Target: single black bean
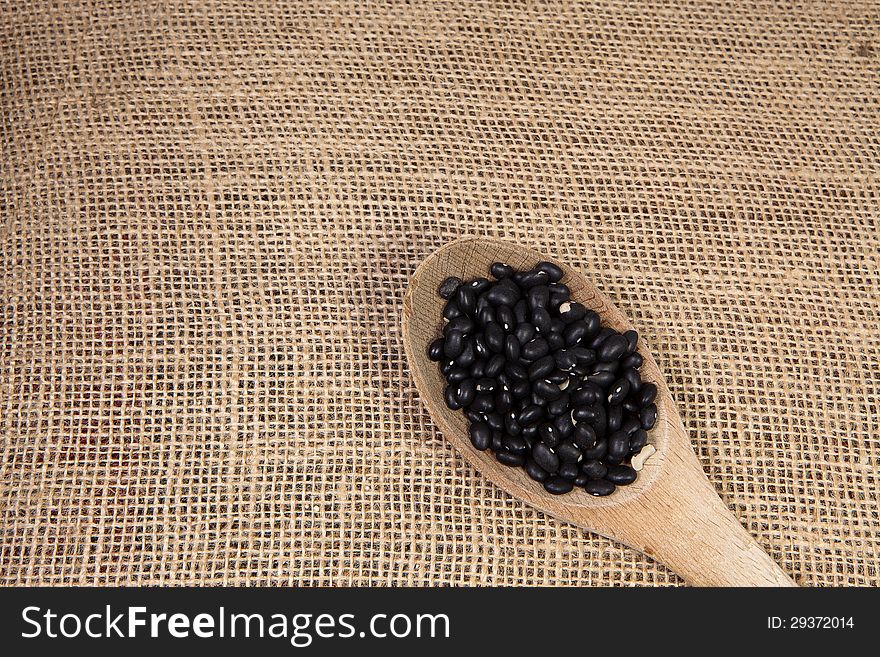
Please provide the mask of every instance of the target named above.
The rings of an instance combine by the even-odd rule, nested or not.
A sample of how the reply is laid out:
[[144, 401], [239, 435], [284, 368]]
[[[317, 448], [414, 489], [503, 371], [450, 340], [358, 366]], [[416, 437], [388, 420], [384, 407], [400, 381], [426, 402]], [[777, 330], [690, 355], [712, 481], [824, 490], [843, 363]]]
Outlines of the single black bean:
[[462, 316], [457, 317], [447, 323], [443, 330], [444, 334], [447, 334], [451, 331], [455, 330], [465, 334], [471, 333], [475, 328], [475, 324], [473, 320], [466, 316], [462, 315]]
[[499, 305], [496, 309], [497, 322], [505, 332], [512, 332], [515, 328], [517, 324], [513, 310], [508, 305]]
[[557, 385], [552, 384], [543, 379], [539, 379], [538, 381], [534, 382], [532, 388], [534, 393], [546, 400], [551, 401], [559, 398], [562, 394], [562, 392]]
[[599, 348], [607, 338], [613, 335], [616, 335], [616, 331], [608, 327], [604, 327], [599, 330], [586, 345], [587, 346], [592, 349], [597, 350], [597, 357]]
[[496, 379], [485, 377], [476, 382], [476, 388], [477, 392], [482, 393], [494, 392], [498, 386]]
[[554, 355], [557, 367], [562, 370], [571, 370], [577, 363], [577, 359], [575, 355], [564, 349], [557, 350]]
[[529, 317], [529, 307], [527, 301], [524, 299], [520, 299], [513, 308], [514, 316], [517, 324], [527, 322]]
[[492, 431], [486, 422], [473, 422], [469, 428], [470, 439], [473, 446], [478, 450], [483, 451], [488, 448], [491, 440]]
[[637, 475], [636, 471], [631, 467], [624, 465], [611, 465], [608, 469], [605, 479], [617, 485], [625, 485], [630, 484], [636, 479]]
[[499, 280], [510, 277], [514, 271], [512, 267], [505, 263], [495, 262], [490, 267], [490, 272], [492, 276]]
[[514, 306], [521, 295], [518, 289], [514, 284], [504, 285], [511, 279], [504, 279], [504, 281], [492, 287], [486, 294], [487, 300], [494, 306], [505, 305], [510, 307]]
[[581, 304], [577, 302], [569, 302], [567, 306], [564, 302], [559, 308], [559, 318], [567, 324], [581, 320], [586, 316], [586, 308]]
[[502, 390], [503, 391], [496, 392], [494, 400], [496, 410], [502, 413], [506, 413], [509, 412], [513, 405], [514, 399], [511, 392]]
[[555, 360], [552, 355], [547, 355], [536, 360], [528, 367], [528, 378], [532, 381], [546, 377], [549, 374], [555, 369]]
[[601, 460], [607, 453], [608, 443], [606, 438], [599, 438], [595, 444], [595, 445], [587, 449], [583, 449], [582, 453], [585, 459], [597, 459]]
[[456, 277], [448, 277], [439, 285], [438, 293], [440, 297], [447, 300], [454, 296], [462, 282], [461, 278]]
[[631, 329], [626, 331], [622, 334], [627, 342], [627, 347], [625, 353], [627, 355], [632, 354], [636, 349], [638, 341], [638, 333], [634, 330]]
[[498, 452], [503, 450], [503, 432], [495, 430], [492, 435], [490, 446], [493, 452]]
[[616, 375], [612, 372], [606, 371], [597, 371], [587, 376], [587, 381], [595, 385], [604, 390], [608, 388], [616, 379]]
[[533, 270], [523, 274], [520, 278], [519, 282], [520, 288], [527, 289], [540, 285], [545, 285], [551, 281], [547, 273], [539, 270]]
[[560, 444], [555, 450], [558, 457], [564, 462], [569, 462], [576, 463], [581, 457], [581, 450], [573, 443], [569, 441], [560, 442]]
[[628, 435], [631, 435], [637, 431], [641, 428], [641, 423], [637, 417], [630, 416], [625, 418], [620, 428], [623, 431]]
[[505, 416], [505, 432], [511, 436], [519, 436], [522, 431], [522, 426], [517, 422], [515, 411], [510, 411]]
[[496, 378], [504, 371], [506, 363], [505, 356], [502, 354], [495, 354], [485, 363], [484, 372], [485, 376], [491, 378]]
[[461, 367], [468, 367], [473, 364], [476, 359], [476, 355], [474, 345], [474, 341], [468, 337], [463, 338], [463, 347], [461, 353], [454, 359], [457, 365]]
[[576, 479], [579, 474], [579, 466], [575, 463], [563, 463], [560, 467], [558, 472], [559, 476], [565, 479], [573, 481]]
[[637, 431], [630, 435], [630, 450], [631, 454], [638, 453], [647, 443], [648, 436], [646, 431], [640, 428]]
[[484, 336], [481, 334], [475, 334], [472, 339], [473, 339], [475, 352], [478, 358], [479, 359], [486, 358], [489, 354], [489, 350], [485, 342]]
[[525, 467], [526, 472], [531, 479], [540, 482], [544, 482], [549, 478], [550, 474], [544, 469], [533, 459], [531, 458], [526, 460]]
[[529, 382], [525, 380], [514, 382], [514, 384], [510, 387], [510, 390], [513, 395], [515, 399], [521, 400], [530, 395], [531, 388]]
[[570, 396], [564, 392], [559, 398], [548, 403], [546, 407], [546, 411], [551, 417], [556, 417], [565, 413], [570, 413]]
[[477, 395], [471, 405], [472, 410], [488, 414], [495, 410], [495, 403], [493, 395], [489, 393], [478, 394]]
[[573, 481], [564, 478], [560, 476], [551, 476], [544, 483], [545, 490], [550, 493], [556, 495], [564, 494], [570, 492], [573, 488]]
[[524, 465], [525, 461], [525, 457], [519, 454], [515, 454], [505, 450], [495, 452], [496, 459], [504, 465], [511, 467], [518, 467]]
[[637, 400], [640, 407], [644, 407], [654, 402], [657, 392], [657, 386], [653, 383], [648, 382], [644, 383], [638, 395]]
[[584, 487], [585, 491], [595, 496], [607, 496], [614, 492], [616, 485], [605, 479], [591, 479]]
[[531, 324], [526, 322], [519, 323], [514, 332], [521, 345], [524, 345], [534, 339], [537, 334], [535, 327]]
[[479, 277], [469, 282], [468, 285], [478, 296], [492, 285], [488, 279], [484, 277]]
[[534, 443], [539, 439], [538, 432], [538, 425], [534, 425], [529, 427], [524, 427], [521, 434], [523, 438], [529, 442], [529, 450], [533, 447]]
[[651, 403], [640, 410], [639, 417], [642, 428], [649, 431], [655, 425], [658, 413], [656, 405]]
[[630, 445], [628, 435], [621, 431], [617, 431], [609, 435], [608, 439], [608, 449], [604, 461], [608, 464], [619, 464], [629, 452]]
[[562, 385], [569, 380], [569, 373], [561, 370], [555, 369], [545, 377], [545, 380], [558, 386]]
[[619, 367], [619, 361], [606, 361], [604, 362], [598, 362], [594, 363], [591, 367], [591, 372], [605, 372], [616, 373]]
[[458, 400], [457, 393], [457, 386], [451, 385], [446, 388], [444, 396], [445, 402], [448, 408], [452, 410], [457, 410], [462, 407]]
[[641, 378], [638, 370], [631, 368], [625, 368], [620, 374], [620, 376], [628, 381], [630, 385], [629, 390], [631, 395], [632, 394], [639, 391], [642, 384]]
[[447, 377], [454, 368], [455, 370], [455, 364], [454, 360], [444, 359], [440, 365], [440, 371], [443, 376]]
[[612, 405], [617, 405], [621, 404], [630, 392], [630, 384], [628, 379], [624, 377], [621, 377], [610, 386], [608, 393], [608, 402]]
[[599, 333], [601, 326], [601, 321], [599, 316], [594, 310], [587, 310], [583, 319], [583, 320], [587, 327], [587, 333], [585, 339], [590, 340]]
[[534, 361], [547, 355], [550, 351], [549, 345], [545, 339], [541, 337], [538, 337], [523, 345], [521, 351], [521, 355], [525, 360]]
[[567, 325], [561, 320], [557, 318], [551, 318], [550, 332], [562, 335]]
[[581, 472], [577, 476], [573, 481], [574, 487], [582, 487], [589, 481], [589, 477]]
[[552, 321], [549, 313], [546, 308], [537, 308], [532, 311], [531, 322], [539, 333], [545, 334], [550, 332]]
[[485, 371], [488, 361], [484, 360], [478, 360], [474, 362], [470, 369], [470, 377], [478, 380], [486, 376]]
[[427, 353], [430, 360], [436, 362], [442, 360], [445, 354], [444, 349], [444, 345], [445, 343], [443, 338], [437, 338], [429, 344]]
[[504, 427], [504, 419], [503, 415], [499, 412], [485, 412], [486, 422], [490, 427], [494, 431], [502, 431]]
[[577, 446], [583, 450], [593, 447], [597, 441], [597, 437], [594, 428], [588, 423], [583, 422], [576, 425], [572, 437], [572, 439]]
[[504, 348], [504, 344], [505, 336], [503, 328], [497, 322], [492, 322], [485, 327], [485, 341], [490, 350], [496, 353], [501, 353]]
[[546, 446], [552, 448], [558, 445], [560, 439], [554, 424], [545, 422], [539, 425], [539, 436]]
[[541, 261], [535, 268], [537, 271], [544, 272], [548, 277], [551, 282], [555, 283], [561, 280], [564, 276], [563, 270], [555, 264], [547, 261]]
[[456, 297], [458, 306], [461, 312], [466, 315], [470, 315], [474, 313], [476, 308], [476, 300], [477, 296], [474, 290], [465, 284], [459, 287]]
[[550, 293], [549, 288], [545, 285], [537, 285], [527, 290], [526, 298], [531, 309], [546, 308], [549, 303]]
[[627, 348], [627, 340], [621, 335], [611, 335], [601, 343], [596, 353], [598, 360], [607, 362], [619, 360], [624, 354]]
[[532, 450], [531, 456], [540, 467], [552, 474], [558, 470], [560, 463], [560, 459], [545, 442], [537, 442]]
[[465, 409], [464, 412], [465, 415], [471, 423], [480, 422], [486, 422], [486, 416], [482, 413], [477, 412], [470, 409]]
[[606, 435], [607, 429], [607, 414], [604, 406], [600, 404], [595, 406], [596, 412], [596, 417], [588, 423], [594, 428], [598, 437], [602, 437]]
[[589, 383], [582, 383], [572, 394], [572, 402], [574, 406], [584, 406], [591, 405], [598, 401], [601, 395], [601, 390], [599, 387]]
[[577, 320], [568, 324], [564, 330], [563, 335], [565, 343], [569, 348], [579, 344], [585, 337], [587, 333], [587, 324], [582, 320]]
[[529, 376], [527, 368], [522, 364], [514, 362], [507, 362], [505, 366], [505, 372], [511, 377], [516, 380], [528, 380]]
[[526, 453], [527, 449], [527, 445], [526, 440], [519, 435], [509, 435], [504, 437], [503, 444], [506, 449], [512, 453], [521, 455]]
[[488, 306], [477, 311], [476, 318], [478, 324], [484, 327], [491, 323], [495, 322], [497, 320], [497, 316], [494, 307]]
[[599, 415], [598, 406], [592, 405], [579, 405], [574, 408], [572, 415], [573, 419], [578, 422], [591, 422], [596, 420]]
[[607, 467], [600, 461], [596, 459], [589, 459], [591, 460], [586, 460], [581, 463], [581, 472], [583, 473], [592, 479], [600, 479], [604, 478], [607, 472]]
[[555, 351], [564, 347], [565, 343], [562, 333], [554, 332], [546, 335], [546, 339], [551, 351]]
[[620, 430], [623, 420], [623, 410], [621, 405], [617, 404], [614, 404], [607, 407], [607, 428], [608, 432], [614, 432]]
[[569, 437], [574, 433], [575, 426], [570, 413], [563, 413], [554, 420], [554, 425], [557, 430], [557, 434], [561, 440]]
[[542, 406], [540, 407], [545, 408], [547, 404], [547, 400], [541, 396], [536, 393], [531, 392], [529, 399], [529, 403], [535, 405]]
[[476, 385], [473, 379], [467, 378], [459, 383], [457, 393], [458, 403], [465, 407], [470, 406], [476, 396]]
[[461, 353], [464, 348], [464, 337], [462, 333], [458, 331], [453, 331], [446, 335], [444, 346], [444, 354], [447, 359], [454, 359]]
[[540, 406], [536, 405], [528, 405], [519, 413], [518, 418], [519, 423], [524, 427], [529, 427], [537, 424], [544, 417], [545, 413], [544, 409]]
[[621, 366], [625, 368], [632, 368], [638, 370], [641, 366], [643, 364], [644, 360], [642, 356], [636, 352], [637, 353], [633, 353], [621, 360]]
[[631, 396], [623, 402], [623, 407], [626, 412], [633, 413], [637, 415], [640, 407], [637, 401]]
[[521, 346], [515, 335], [508, 335], [505, 340], [505, 348], [504, 353], [506, 358], [511, 361], [516, 361], [520, 358], [521, 352]]

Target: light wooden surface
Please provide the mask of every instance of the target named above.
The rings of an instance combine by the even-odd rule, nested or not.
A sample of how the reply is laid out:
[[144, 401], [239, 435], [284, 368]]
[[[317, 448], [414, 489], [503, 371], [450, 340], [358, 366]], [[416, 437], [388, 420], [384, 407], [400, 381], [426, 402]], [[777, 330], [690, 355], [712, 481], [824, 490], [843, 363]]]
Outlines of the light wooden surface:
[[599, 313], [603, 323], [620, 331], [633, 328], [626, 317], [590, 282], [566, 264], [511, 243], [483, 238], [467, 238], [448, 244], [425, 260], [414, 274], [405, 297], [403, 311], [404, 344], [416, 386], [433, 419], [444, 435], [476, 469], [506, 492], [555, 517], [625, 543], [665, 563], [690, 584], [700, 586], [795, 586], [787, 574], [769, 557], [724, 505], [705, 475], [692, 448], [663, 377], [646, 344], [640, 339], [638, 350], [646, 358], [641, 370], [642, 378], [657, 384], [658, 421], [648, 438], [658, 451], [648, 460], [635, 483], [619, 488], [609, 497], [596, 498], [579, 489], [562, 496], [552, 496], [520, 469], [500, 465], [489, 452], [479, 452], [470, 445], [467, 430], [468, 422], [461, 411], [450, 411], [443, 402], [444, 381], [436, 364], [428, 359], [425, 350], [430, 341], [441, 335], [443, 300], [436, 294], [439, 283], [449, 275], [466, 279], [486, 275], [491, 262], [506, 262], [518, 269], [529, 268], [541, 260], [556, 261], [567, 274], [563, 280], [571, 289], [573, 298]]

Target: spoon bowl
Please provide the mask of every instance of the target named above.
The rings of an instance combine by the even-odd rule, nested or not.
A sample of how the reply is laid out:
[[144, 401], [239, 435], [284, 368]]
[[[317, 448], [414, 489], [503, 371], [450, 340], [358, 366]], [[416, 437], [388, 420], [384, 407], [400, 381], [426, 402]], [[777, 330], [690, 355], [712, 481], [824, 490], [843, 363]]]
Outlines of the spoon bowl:
[[[444, 435], [472, 466], [509, 494], [550, 515], [624, 543], [662, 561], [695, 586], [792, 586], [796, 585], [762, 549], [725, 506], [706, 477], [690, 443], [663, 376], [643, 339], [639, 339], [637, 350], [645, 359], [640, 371], [643, 380], [657, 384], [658, 421], [649, 433], [649, 444], [657, 450], [647, 460], [634, 483], [619, 487], [608, 497], [595, 497], [579, 488], [558, 497], [546, 492], [542, 485], [530, 479], [523, 469], [501, 465], [489, 451], [477, 451], [468, 438], [468, 421], [463, 412], [450, 410], [444, 403], [445, 382], [436, 363], [427, 358], [427, 344], [442, 334], [444, 300], [436, 293], [441, 282], [451, 275], [466, 280], [486, 275], [492, 262], [504, 262], [519, 270], [530, 269], [540, 261], [553, 259], [512, 243], [484, 238], [464, 238], [443, 247], [423, 261], [413, 276], [404, 299], [403, 318], [404, 345], [417, 388], [432, 418]], [[563, 263], [557, 263], [566, 274], [562, 281], [570, 288], [572, 299], [597, 312], [604, 325], [621, 332], [633, 328], [626, 316], [585, 277]]]

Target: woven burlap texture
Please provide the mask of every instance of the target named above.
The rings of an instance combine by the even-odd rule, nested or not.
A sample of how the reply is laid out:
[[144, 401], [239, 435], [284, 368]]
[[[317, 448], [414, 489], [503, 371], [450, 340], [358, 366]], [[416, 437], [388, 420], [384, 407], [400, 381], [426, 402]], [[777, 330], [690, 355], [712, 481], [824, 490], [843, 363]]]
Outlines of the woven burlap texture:
[[877, 500], [880, 396], [880, 100], [880, 7], [875, 3], [653, 2], [141, 2], [134, 0], [58, 3], [1, 1], [0, 6], [0, 434], [0, 581], [5, 584], [121, 584], [518, 585], [681, 584], [677, 575], [642, 554], [534, 512], [484, 481], [439, 435], [414, 390], [401, 345], [401, 302], [408, 279], [423, 258], [449, 240], [472, 233], [519, 241], [577, 266], [611, 296], [652, 345], [706, 473], [727, 505], [771, 556], [803, 585], [880, 584], [880, 505]]

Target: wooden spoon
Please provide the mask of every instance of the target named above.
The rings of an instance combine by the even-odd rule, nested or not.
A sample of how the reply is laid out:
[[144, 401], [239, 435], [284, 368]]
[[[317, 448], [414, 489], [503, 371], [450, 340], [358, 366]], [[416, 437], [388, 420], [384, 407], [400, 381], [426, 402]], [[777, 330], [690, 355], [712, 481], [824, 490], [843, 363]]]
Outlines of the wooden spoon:
[[[423, 262], [413, 276], [403, 302], [403, 342], [418, 390], [441, 432], [475, 468], [509, 494], [550, 515], [627, 544], [667, 564], [693, 586], [797, 586], [763, 550], [726, 507], [706, 477], [690, 443], [661, 372], [642, 339], [637, 347], [644, 359], [642, 378], [657, 384], [658, 421], [649, 434], [649, 444], [656, 448], [632, 485], [620, 487], [608, 497], [593, 497], [580, 488], [560, 496], [551, 495], [526, 475], [523, 469], [503, 466], [490, 453], [473, 449], [468, 436], [468, 422], [462, 411], [451, 411], [444, 403], [445, 382], [436, 363], [429, 360], [425, 351], [429, 343], [442, 333], [444, 300], [436, 293], [441, 282], [450, 275], [466, 280], [487, 275], [491, 262], [506, 262], [518, 270], [528, 269], [546, 258], [535, 251], [507, 242], [481, 238], [466, 238], [446, 245]], [[591, 282], [571, 268], [560, 263], [573, 298], [599, 314], [604, 324], [621, 332], [633, 328], [627, 318]]]

